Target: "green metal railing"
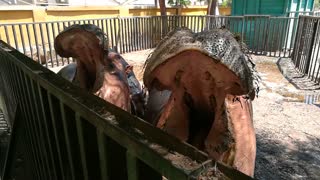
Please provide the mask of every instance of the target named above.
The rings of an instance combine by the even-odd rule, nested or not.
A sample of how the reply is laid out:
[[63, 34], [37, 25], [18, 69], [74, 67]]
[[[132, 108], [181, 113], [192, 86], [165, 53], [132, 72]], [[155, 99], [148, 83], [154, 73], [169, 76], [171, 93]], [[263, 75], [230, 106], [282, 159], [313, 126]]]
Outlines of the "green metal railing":
[[0, 24], [0, 39], [19, 50], [21, 52], [49, 68], [68, 64], [72, 61], [67, 58], [61, 58], [55, 52], [53, 43], [55, 38], [64, 28], [74, 24], [94, 24], [101, 28], [108, 36], [109, 40], [109, 46], [120, 53], [125, 53], [152, 48], [171, 30], [177, 27], [187, 27], [191, 29], [195, 32], [199, 32], [204, 30], [223, 27], [227, 28], [232, 32], [239, 35], [242, 41], [248, 45], [250, 53], [281, 57], [290, 57], [293, 52], [293, 48], [297, 27], [298, 17], [274, 17], [267, 15], [226, 16], [175, 16], [159, 16], [137, 17], [121, 17], [96, 19], [61, 21], [26, 23]]
[[5, 163], [5, 168], [2, 175], [3, 179], [91, 179], [128, 179], [132, 180], [139, 179], [162, 179], [163, 176], [171, 180], [188, 179], [199, 179], [208, 175], [215, 176], [224, 176], [234, 179], [250, 179], [249, 177], [229, 167], [209, 159], [207, 155], [193, 147], [177, 139], [105, 101], [78, 88], [1, 41], [0, 46], [0, 78], [3, 84], [0, 88], [1, 92], [5, 94], [5, 103], [11, 115], [12, 131], [9, 148]]
[[297, 32], [297, 37], [295, 43], [295, 50], [292, 57], [292, 60], [296, 68], [307, 77], [316, 84], [320, 84], [320, 46], [320, 16], [299, 16], [299, 22]]

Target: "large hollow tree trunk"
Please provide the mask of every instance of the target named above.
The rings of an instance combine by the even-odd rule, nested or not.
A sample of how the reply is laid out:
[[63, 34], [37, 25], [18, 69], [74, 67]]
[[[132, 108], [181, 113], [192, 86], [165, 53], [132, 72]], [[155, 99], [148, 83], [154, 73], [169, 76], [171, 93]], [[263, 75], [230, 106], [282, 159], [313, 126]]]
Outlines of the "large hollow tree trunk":
[[225, 29], [215, 29], [195, 33], [186, 28], [181, 28], [168, 33], [167, 37], [160, 42], [147, 60], [144, 75], [144, 83], [149, 92], [149, 98], [147, 103], [145, 119], [154, 125], [162, 129], [166, 132], [208, 153], [211, 158], [223, 162], [248, 175], [253, 177], [254, 171], [256, 148], [256, 139], [253, 124], [252, 104], [251, 103], [258, 91], [259, 77], [250, 58], [245, 52], [240, 43], [236, 40], [231, 32]]

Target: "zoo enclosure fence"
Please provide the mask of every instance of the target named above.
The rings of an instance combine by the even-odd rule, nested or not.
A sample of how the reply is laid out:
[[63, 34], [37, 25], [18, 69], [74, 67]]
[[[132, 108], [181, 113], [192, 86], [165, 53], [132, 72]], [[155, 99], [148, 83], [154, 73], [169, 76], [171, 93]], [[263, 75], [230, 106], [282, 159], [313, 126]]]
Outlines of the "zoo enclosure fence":
[[9, 113], [8, 116], [13, 128], [8, 152], [6, 158], [4, 169], [1, 173], [0, 177], [4, 179], [113, 179], [124, 179], [135, 180], [146, 179], [161, 180], [163, 176], [169, 179], [195, 179], [219, 172], [230, 178], [252, 179], [238, 171], [209, 159], [207, 155], [173, 137], [115, 106], [91, 94], [84, 92], [74, 85], [6, 44], [0, 40], [0, 91], [4, 96], [4, 100]]
[[300, 72], [304, 74], [315, 83], [320, 83], [320, 16], [299, 16], [299, 22], [297, 32], [297, 36], [294, 49], [295, 49], [292, 58], [293, 62], [295, 66]]
[[187, 27], [191, 29], [195, 32], [199, 32], [205, 30], [224, 27], [229, 29], [239, 37], [248, 45], [250, 53], [281, 57], [290, 57], [293, 51], [297, 26], [298, 22], [298, 17], [273, 17], [265, 15], [229, 16], [177, 16], [172, 16], [127, 17], [66, 21], [61, 21], [33, 23], [0, 24], [0, 39], [22, 52], [28, 56], [49, 68], [64, 65], [69, 63], [73, 60], [59, 57], [54, 50], [54, 39], [64, 28], [73, 24], [94, 24], [98, 26], [108, 35], [110, 43], [109, 44], [113, 49], [120, 53], [124, 53], [153, 48], [165, 36], [167, 32], [177, 27]]
[[[309, 71], [318, 58], [319, 46], [319, 18], [305, 16], [297, 17], [283, 17], [257, 16], [253, 15], [236, 17], [218, 16], [167, 16], [95, 19], [90, 20], [34, 23], [0, 24], [0, 38], [37, 62], [33, 61], [9, 46], [5, 42], [0, 42], [0, 90], [4, 95], [6, 104], [13, 129], [8, 153], [3, 173], [4, 177], [19, 178], [35, 177], [40, 180], [46, 177], [79, 179], [77, 178], [111, 179], [117, 175], [123, 175], [125, 179], [137, 179], [144, 177], [161, 178], [161, 174], [171, 179], [193, 179], [203, 174], [200, 173], [212, 170], [214, 163], [205, 155], [193, 148], [178, 141], [160, 130], [150, 126], [111, 105], [106, 106], [99, 98], [86, 94], [45, 68], [40, 66], [39, 62], [49, 68], [70, 63], [72, 59], [64, 59], [55, 54], [53, 47], [54, 37], [66, 27], [76, 23], [83, 24], [97, 24], [109, 37], [111, 47], [121, 53], [153, 48], [167, 32], [176, 27], [187, 27], [196, 32], [209, 29], [224, 27], [229, 29], [248, 45], [250, 53], [282, 57], [289, 57], [293, 54], [293, 59], [299, 69], [307, 73], [316, 71]], [[230, 177], [239, 176], [249, 178], [238, 172], [218, 163], [218, 169]], [[181, 166], [179, 157], [195, 165], [188, 168]], [[140, 171], [147, 168], [149, 171]]]

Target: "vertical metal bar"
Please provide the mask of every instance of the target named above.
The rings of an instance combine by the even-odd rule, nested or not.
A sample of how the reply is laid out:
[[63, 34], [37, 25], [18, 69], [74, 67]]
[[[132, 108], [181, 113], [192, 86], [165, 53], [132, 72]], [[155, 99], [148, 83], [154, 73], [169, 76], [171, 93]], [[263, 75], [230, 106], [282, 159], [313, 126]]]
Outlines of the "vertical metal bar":
[[[157, 26], [155, 22], [155, 17], [151, 17], [152, 31], [152, 41], [151, 48], [153, 48], [155, 44], [155, 42], [157, 35], [156, 36], [157, 32], [157, 28], [156, 30]], [[139, 31], [142, 32], [142, 31], [143, 30]]]
[[76, 113], [76, 125], [78, 137], [80, 151], [81, 157], [82, 166], [84, 178], [86, 180], [88, 180], [88, 172], [86, 160], [84, 140], [82, 125], [81, 118], [79, 114], [80, 113]]
[[133, 20], [132, 18], [128, 18], [128, 37], [127, 35], [128, 44], [127, 44], [129, 48], [130, 51], [128, 52], [130, 52], [134, 51], [133, 47], [134, 47], [132, 42], [133, 32], [132, 23], [133, 25], [132, 20]]
[[54, 137], [56, 144], [57, 154], [58, 152], [59, 165], [62, 176], [64, 176], [65, 175], [64, 170], [64, 169], [61, 153], [61, 149], [59, 143], [58, 132], [56, 127], [55, 122], [57, 118], [56, 117], [57, 115], [55, 114], [53, 109], [54, 109], [52, 100], [51, 95], [48, 90], [47, 92], [47, 96], [49, 104], [51, 119], [52, 123], [51, 121], [53, 127]]
[[303, 72], [305, 63], [307, 61], [306, 57], [307, 59], [307, 52], [306, 52], [309, 47], [309, 43], [310, 37], [308, 36], [310, 32], [311, 28], [310, 29], [311, 22], [310, 24], [310, 19], [308, 19], [308, 23], [304, 38], [303, 54], [304, 54], [301, 59], [302, 61], [299, 66], [300, 73], [301, 72]]
[[295, 37], [294, 44], [293, 50], [294, 49], [292, 56], [292, 60], [294, 64], [296, 64], [296, 60], [297, 58], [299, 46], [298, 46], [300, 39], [300, 30], [302, 25], [301, 23], [302, 19], [299, 18], [299, 21], [297, 27], [298, 25], [297, 30]]
[[141, 39], [142, 41], [141, 37], [142, 38], [140, 29], [141, 23], [141, 19], [142, 19], [141, 17], [137, 17], [135, 27], [137, 36], [136, 34], [136, 36], [137, 40], [136, 38], [137, 43], [136, 41], [137, 45], [137, 51], [141, 50]]
[[59, 100], [60, 104], [60, 109], [62, 117], [63, 130], [65, 135], [65, 139], [67, 150], [69, 164], [70, 166], [72, 179], [75, 179], [75, 175], [74, 166], [72, 158], [71, 149], [69, 139], [70, 139], [69, 136], [68, 129], [66, 121], [67, 121], [66, 116], [65, 110], [64, 108], [64, 104], [60, 101]]
[[108, 174], [108, 165], [106, 159], [107, 161], [107, 151], [105, 143], [106, 143], [105, 136], [103, 132], [99, 127], [97, 130], [97, 139], [99, 154], [100, 165], [101, 171], [101, 176], [103, 180], [107, 180], [109, 179]]
[[304, 32], [306, 29], [307, 23], [305, 18], [303, 18], [303, 23], [301, 25], [300, 35], [298, 41], [299, 41], [297, 49], [297, 56], [296, 60], [295, 65], [297, 69], [299, 68], [302, 56], [304, 45]]
[[[53, 58], [52, 53], [52, 49], [50, 35], [48, 24], [49, 23], [45, 23], [47, 32], [47, 36], [49, 47], [50, 56], [51, 60], [50, 59], [51, 64], [51, 67], [54, 67]], [[59, 66], [59, 64], [56, 65]]]
[[24, 33], [22, 29], [22, 25], [20, 24], [18, 25], [19, 29], [21, 42], [22, 42], [23, 54], [26, 54], [26, 50], [25, 45], [23, 33]]
[[296, 36], [296, 41], [298, 42], [294, 44], [298, 45], [295, 47], [295, 55], [296, 53], [294, 60], [295, 58], [295, 67], [298, 68], [298, 66], [299, 66], [302, 53], [301, 50], [302, 52], [301, 44], [303, 44], [302, 34], [304, 29], [305, 29], [306, 24], [305, 23], [305, 18], [299, 18], [299, 24], [300, 28], [299, 31], [299, 35], [298, 39]]
[[[147, 45], [146, 40], [147, 39], [146, 34], [146, 28], [145, 23], [146, 25], [146, 19], [147, 19], [146, 17], [142, 17], [141, 20], [141, 45], [143, 49], [147, 49]], [[161, 29], [159, 29], [158, 35], [162, 36], [161, 35]], [[161, 19], [159, 18], [158, 17], [159, 21], [159, 25], [161, 25]]]
[[[114, 18], [112, 19], [113, 21], [113, 25], [114, 23], [113, 29], [114, 27], [114, 32], [115, 46], [117, 46], [117, 51], [118, 53], [120, 48], [121, 50], [121, 45], [120, 43], [118, 48], [118, 41], [119, 41], [121, 37], [120, 36], [120, 30], [122, 27], [121, 28], [119, 21], [120, 23], [120, 19], [118, 18]], [[117, 24], [118, 26], [118, 32], [117, 29]], [[118, 20], [118, 24], [117, 22]]]
[[[200, 16], [196, 16], [197, 22], [197, 32], [201, 32], [200, 23]], [[180, 19], [180, 18], [179, 17], [179, 19]], [[180, 25], [180, 27], [181, 27], [181, 26]]]
[[[70, 59], [69, 58], [65, 58], [67, 59], [67, 64], [70, 64]], [[67, 26], [64, 24], [67, 22], [63, 22], [64, 30]]]
[[310, 17], [309, 20], [309, 25], [308, 30], [306, 34], [306, 43], [304, 47], [305, 47], [304, 52], [305, 56], [304, 54], [304, 60], [301, 67], [301, 72], [304, 73], [306, 72], [304, 72], [307, 62], [308, 64], [309, 58], [308, 60], [309, 52], [309, 51], [311, 47], [311, 34], [313, 29], [313, 25], [312, 21], [313, 21]]
[[136, 48], [135, 45], [134, 39], [135, 39], [134, 24], [134, 19], [136, 18], [131, 17], [130, 19], [129, 17], [130, 31], [130, 32], [128, 37], [130, 38], [128, 38], [130, 42], [129, 47], [130, 45], [131, 53], [133, 50], [134, 52]]
[[14, 66], [14, 70], [17, 83], [18, 87], [19, 101], [21, 105], [24, 118], [25, 121], [27, 126], [28, 126], [26, 132], [27, 132], [29, 137], [28, 138], [30, 142], [30, 148], [32, 155], [32, 159], [35, 166], [35, 172], [38, 179], [41, 179], [42, 174], [41, 176], [40, 172], [41, 172], [38, 159], [36, 155], [35, 149], [34, 149], [35, 147], [32, 136], [30, 130], [31, 128], [27, 120], [28, 116], [27, 112], [29, 111], [26, 109], [27, 105], [25, 98], [25, 97], [22, 85], [22, 78], [20, 70], [19, 71], [18, 67]]
[[274, 19], [278, 21], [276, 21], [277, 23], [277, 32], [276, 30], [277, 34], [277, 37], [278, 41], [277, 41], [275, 49], [276, 49], [275, 52], [275, 57], [279, 56], [277, 54], [278, 51], [280, 54], [279, 50], [280, 52], [280, 48], [279, 47], [281, 43], [281, 35], [282, 31], [281, 26], [282, 28], [281, 23], [281, 22], [279, 18]]
[[[318, 59], [319, 59], [320, 43], [320, 27], [319, 29], [320, 24], [320, 20], [318, 18], [317, 21], [317, 33], [316, 35], [317, 39], [315, 43], [314, 54], [313, 59], [315, 59], [314, 66], [314, 67], [311, 73], [312, 73], [312, 79], [311, 79], [313, 82], [315, 76], [315, 80], [316, 80], [316, 76], [313, 75], [315, 75], [316, 68], [317, 66], [316, 67], [317, 63], [317, 59], [319, 61], [318, 63], [320, 67], [320, 62]], [[319, 66], [318, 68], [320, 69], [320, 68]]]
[[265, 41], [265, 43], [263, 47], [263, 52], [264, 50], [266, 56], [267, 55], [269, 54], [269, 49], [268, 51], [270, 41], [269, 37], [270, 33], [269, 28], [270, 30], [270, 16], [268, 16], [268, 17], [265, 22], [266, 22], [265, 25], [265, 32], [264, 30], [265, 36], [264, 35]]
[[48, 122], [47, 118], [46, 120], [46, 115], [47, 115], [45, 111], [45, 104], [43, 98], [47, 95], [42, 94], [41, 88], [39, 82], [37, 82], [38, 96], [40, 100], [41, 112], [40, 112], [42, 115], [42, 120], [44, 127], [45, 137], [48, 144], [48, 150], [50, 155], [53, 168], [54, 173], [56, 178], [59, 179], [59, 175], [58, 177], [57, 172], [56, 166], [57, 167], [54, 156], [52, 149], [53, 149], [53, 145], [51, 143], [49, 132], [47, 121]]
[[29, 46], [31, 55], [30, 57], [33, 59], [33, 51], [32, 42], [30, 36], [29, 25], [31, 24], [26, 24], [27, 35], [28, 39]]
[[287, 52], [288, 41], [289, 35], [289, 27], [288, 23], [290, 19], [288, 18], [283, 19], [285, 20], [285, 38], [284, 36], [285, 39], [284, 44], [284, 48], [283, 53], [284, 53], [283, 57], [288, 57], [286, 56]]
[[251, 42], [251, 38], [252, 40], [251, 35], [251, 21], [249, 16], [246, 17], [247, 21], [247, 23], [248, 29], [247, 27], [248, 32], [245, 33], [248, 33], [248, 37], [247, 37], [246, 41], [249, 41], [247, 42], [248, 44], [248, 48], [249, 46], [248, 52], [251, 52], [251, 45], [252, 47]]
[[241, 17], [242, 21], [241, 32], [241, 41], [244, 42], [245, 40], [245, 26], [246, 28], [245, 23], [246, 21], [244, 20], [246, 20], [244, 15], [243, 17], [242, 15], [242, 19]]
[[[64, 27], [61, 27], [61, 22], [57, 22], [57, 24], [58, 34], [63, 31]], [[65, 58], [61, 57], [62, 64], [64, 65], [65, 63]], [[66, 59], [68, 59], [67, 57]], [[68, 62], [67, 64], [69, 64]]]
[[152, 38], [151, 40], [152, 36], [151, 32], [152, 34], [151, 29], [152, 27], [150, 22], [150, 18], [148, 18], [148, 35], [149, 33], [148, 37], [149, 41], [148, 45], [148, 49], [151, 48], [152, 48]]
[[[103, 34], [108, 34], [103, 25], [102, 23], [101, 25], [101, 20], [97, 20], [98, 22], [96, 23], [98, 23], [100, 28], [101, 28]], [[103, 48], [108, 47], [110, 46], [108, 45], [110, 44], [105, 44], [106, 40], [104, 35], [103, 38]], [[107, 42], [109, 43], [110, 39], [107, 35]]]
[[[116, 46], [115, 36], [115, 33], [114, 28], [115, 28], [117, 27], [112, 27], [112, 20], [115, 20], [113, 19], [108, 19], [108, 21], [105, 21], [106, 25], [106, 30], [110, 32], [110, 34], [108, 34], [108, 37], [110, 37], [112, 49], [113, 48]], [[117, 49], [116, 51], [118, 52]]]
[[[275, 32], [277, 20], [276, 18], [273, 18], [274, 21], [273, 26], [273, 34], [272, 32], [273, 36], [273, 40], [274, 40], [272, 43], [272, 50], [274, 51], [274, 55], [272, 56], [276, 56], [276, 47], [275, 47], [277, 43], [278, 39], [279, 41], [278, 35], [280, 34], [276, 33], [278, 34], [275, 33], [276, 31]], [[274, 38], [274, 36], [275, 34], [276, 36], [275, 37], [277, 38]]]
[[141, 19], [143, 18], [139, 17], [138, 16], [136, 25], [137, 31], [137, 38], [138, 44], [137, 42], [138, 46], [138, 50], [142, 50], [142, 37], [141, 32], [142, 34], [141, 27]]
[[137, 180], [139, 179], [138, 168], [138, 162], [137, 158], [128, 151], [127, 152], [126, 156], [127, 158], [127, 166], [128, 176], [128, 180]]
[[7, 25], [4, 25], [5, 34], [6, 34], [7, 43], [12, 46], [13, 46], [10, 41], [10, 37], [8, 33], [8, 30]]
[[11, 25], [13, 33], [13, 36], [15, 44], [16, 49], [18, 50], [19, 48], [17, 40], [17, 36], [15, 28], [15, 25]]
[[126, 43], [127, 41], [126, 45], [129, 53], [130, 52], [133, 50], [131, 50], [130, 37], [131, 30], [130, 23], [130, 19], [128, 18], [126, 18], [126, 30], [125, 28], [126, 32]]
[[257, 41], [256, 42], [256, 54], [262, 53], [258, 51], [260, 51], [260, 44], [264, 42], [261, 42], [262, 38], [259, 37], [263, 36], [263, 29], [261, 27], [262, 19], [263, 21], [264, 17], [259, 17], [261, 18], [257, 18], [257, 26], [259, 26], [255, 29], [258, 29], [257, 33], [257, 37], [255, 37]]
[[125, 34], [124, 38], [125, 42], [124, 40], [125, 43], [124, 43], [126, 51], [126, 53], [131, 51], [130, 50], [128, 44], [129, 30], [129, 26], [128, 28], [129, 23], [128, 22], [128, 18], [124, 18], [124, 20], [123, 18], [125, 25], [122, 27], [126, 29], [123, 29], [123, 30]]
[[310, 72], [309, 74], [310, 65], [312, 61], [312, 54], [315, 44], [315, 40], [317, 32], [317, 28], [316, 24], [314, 20], [312, 20], [312, 28], [310, 28], [310, 30], [312, 33], [312, 34], [310, 33], [311, 37], [310, 39], [310, 43], [308, 44], [310, 44], [307, 55], [307, 60], [305, 64], [304, 73], [304, 74], [308, 74], [309, 79], [310, 77]]
[[141, 33], [142, 31], [142, 43], [143, 49], [147, 49], [148, 48], [147, 45], [147, 28], [146, 30], [147, 25], [146, 27], [147, 21], [147, 17], [142, 17], [142, 22], [141, 27], [142, 29]]
[[[204, 31], [204, 24], [205, 20], [203, 19], [206, 17], [202, 16], [201, 17], [201, 31]], [[183, 23], [185, 23], [184, 19], [186, 18], [184, 16], [183, 18]], [[185, 26], [184, 24], [183, 26]]]
[[145, 17], [143, 17], [143, 45], [144, 49], [147, 49], [147, 33], [145, 32], [147, 32], [146, 28], [146, 24], [147, 18]]
[[133, 17], [129, 19], [131, 20], [130, 21], [131, 25], [130, 24], [131, 30], [131, 34], [130, 38], [131, 42], [130, 44], [132, 48], [132, 51], [136, 51], [137, 50], [136, 47], [136, 38], [135, 23], [135, 19], [137, 19]]
[[10, 84], [9, 87], [10, 87], [10, 91], [13, 92], [14, 92], [14, 99], [15, 97], [14, 101], [17, 102], [18, 102], [18, 99], [17, 94], [15, 89], [17, 89], [17, 84], [18, 84], [16, 80], [16, 76], [11, 75], [14, 74], [14, 71], [12, 67], [11, 62], [10, 64], [7, 60], [5, 60], [1, 62], [4, 62], [6, 67], [9, 67], [5, 69], [7, 69], [7, 72], [11, 72], [11, 74], [8, 73], [5, 77], [4, 80], [8, 80]]
[[298, 32], [298, 28], [300, 23], [298, 22], [297, 24], [297, 21], [301, 20], [298, 18], [291, 18], [294, 19], [293, 25], [292, 29], [293, 29], [292, 33], [292, 37], [290, 41], [291, 41], [290, 44], [290, 49], [289, 56], [291, 56], [294, 50], [294, 48]]
[[[319, 84], [320, 82], [320, 76], [319, 78], [320, 71], [320, 67], [318, 67], [317, 75], [315, 77], [315, 83], [317, 83]], [[317, 82], [317, 78], [318, 78], [318, 82]], [[319, 62], [319, 64], [320, 64], [320, 63]]]
[[33, 24], [34, 36], [35, 38], [36, 48], [38, 60], [38, 63], [41, 64], [40, 51], [39, 53], [40, 49], [39, 51], [39, 46], [37, 32], [35, 24]]
[[189, 16], [186, 16], [186, 27], [190, 29], [189, 24]]
[[[54, 40], [57, 35], [55, 30], [55, 26], [53, 25], [56, 23], [51, 23], [52, 31], [53, 34], [53, 38]], [[59, 60], [58, 55], [54, 50], [54, 52], [56, 58], [56, 62], [58, 66], [59, 64]], [[64, 66], [64, 62], [62, 60], [62, 66]], [[58, 29], [58, 24], [57, 27]]]
[[43, 54], [45, 61], [46, 68], [48, 68], [48, 64], [46, 54], [46, 49], [44, 39], [44, 37], [42, 25], [43, 24], [39, 23], [40, 31], [41, 38], [43, 51], [44, 54]]
[[119, 40], [120, 52], [121, 54], [124, 53], [124, 42], [123, 44], [124, 40], [124, 37], [123, 26], [124, 28], [123, 23], [124, 23], [122, 18], [120, 19], [119, 17], [118, 21], [119, 33], [119, 37], [118, 35], [120, 42]]
[[289, 42], [290, 44], [289, 49], [289, 53], [288, 57], [292, 57], [292, 55], [294, 47], [295, 39], [298, 32], [297, 29], [298, 23], [296, 27], [295, 24], [297, 23], [294, 23], [298, 20], [295, 18], [290, 18], [290, 25], [293, 19], [293, 21], [292, 28], [290, 28], [291, 26], [289, 25], [289, 32], [293, 32], [291, 34], [290, 42]]
[[136, 51], [140, 50], [140, 44], [139, 46], [140, 42], [140, 30], [139, 32], [138, 27], [140, 26], [139, 19], [141, 18], [137, 17], [136, 16], [134, 25], [135, 27], [135, 39], [136, 43], [135, 41], [136, 45]]
[[191, 30], [194, 31], [194, 25], [193, 20], [193, 16], [189, 16], [190, 18], [191, 26]]
[[46, 169], [46, 165], [48, 165], [46, 158], [47, 157], [43, 157], [44, 153], [43, 151], [43, 147], [41, 146], [41, 142], [39, 130], [35, 122], [36, 118], [35, 113], [33, 108], [35, 105], [31, 102], [33, 102], [30, 91], [31, 91], [30, 84], [29, 84], [31, 80], [30, 79], [28, 80], [27, 76], [24, 72], [23, 77], [24, 75], [23, 86], [25, 87], [24, 91], [26, 94], [25, 98], [28, 103], [27, 105], [27, 109], [29, 113], [29, 124], [31, 125], [31, 129], [33, 133], [31, 134], [35, 134], [33, 136], [34, 140], [35, 148], [38, 158], [41, 171], [40, 173], [41, 173], [43, 177], [47, 177], [45, 173], [47, 168]]
[[252, 17], [254, 25], [253, 37], [252, 44], [253, 48], [252, 46], [252, 52], [255, 54], [259, 54], [257, 53], [258, 49], [258, 43], [260, 42], [256, 42], [256, 37], [257, 33], [259, 37], [259, 35], [260, 29], [258, 25], [259, 21], [260, 18], [261, 20], [261, 17]]
[[[35, 92], [35, 87], [34, 89], [35, 84], [31, 78], [29, 78], [29, 84], [30, 82], [29, 88], [31, 92], [31, 97], [33, 104], [31, 104], [31, 107], [35, 107], [35, 114], [36, 118], [33, 120], [33, 124], [38, 131], [40, 133], [36, 134], [39, 136], [38, 139], [41, 154], [44, 155], [45, 166], [47, 171], [47, 177], [51, 177], [53, 176], [51, 170], [53, 170], [56, 178], [56, 176], [55, 167], [49, 165], [49, 161], [50, 161], [47, 154], [48, 152], [48, 148], [46, 148], [44, 137], [43, 129], [40, 124], [40, 122], [41, 124], [43, 119], [41, 118], [40, 117], [40, 105]], [[36, 93], [39, 94], [39, 93], [40, 92]]]
[[[101, 22], [101, 19], [96, 19], [96, 22], [99, 28], [100, 27], [101, 29], [105, 29], [104, 28]], [[104, 32], [104, 31], [103, 30], [103, 32]]]
[[283, 49], [283, 44], [284, 38], [283, 40], [284, 36], [284, 28], [285, 30], [283, 20], [282, 18], [279, 18], [279, 23], [281, 26], [280, 34], [280, 38], [279, 49], [278, 48], [279, 53], [278, 57], [281, 57], [282, 47]]

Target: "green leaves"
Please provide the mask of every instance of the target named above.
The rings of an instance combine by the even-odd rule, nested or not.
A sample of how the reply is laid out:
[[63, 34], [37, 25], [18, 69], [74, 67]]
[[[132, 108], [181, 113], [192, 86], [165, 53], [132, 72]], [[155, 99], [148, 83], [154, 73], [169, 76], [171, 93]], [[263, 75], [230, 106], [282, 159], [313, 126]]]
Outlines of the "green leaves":
[[191, 1], [189, 0], [168, 0], [168, 4], [172, 6], [181, 6], [186, 7], [191, 4]]

